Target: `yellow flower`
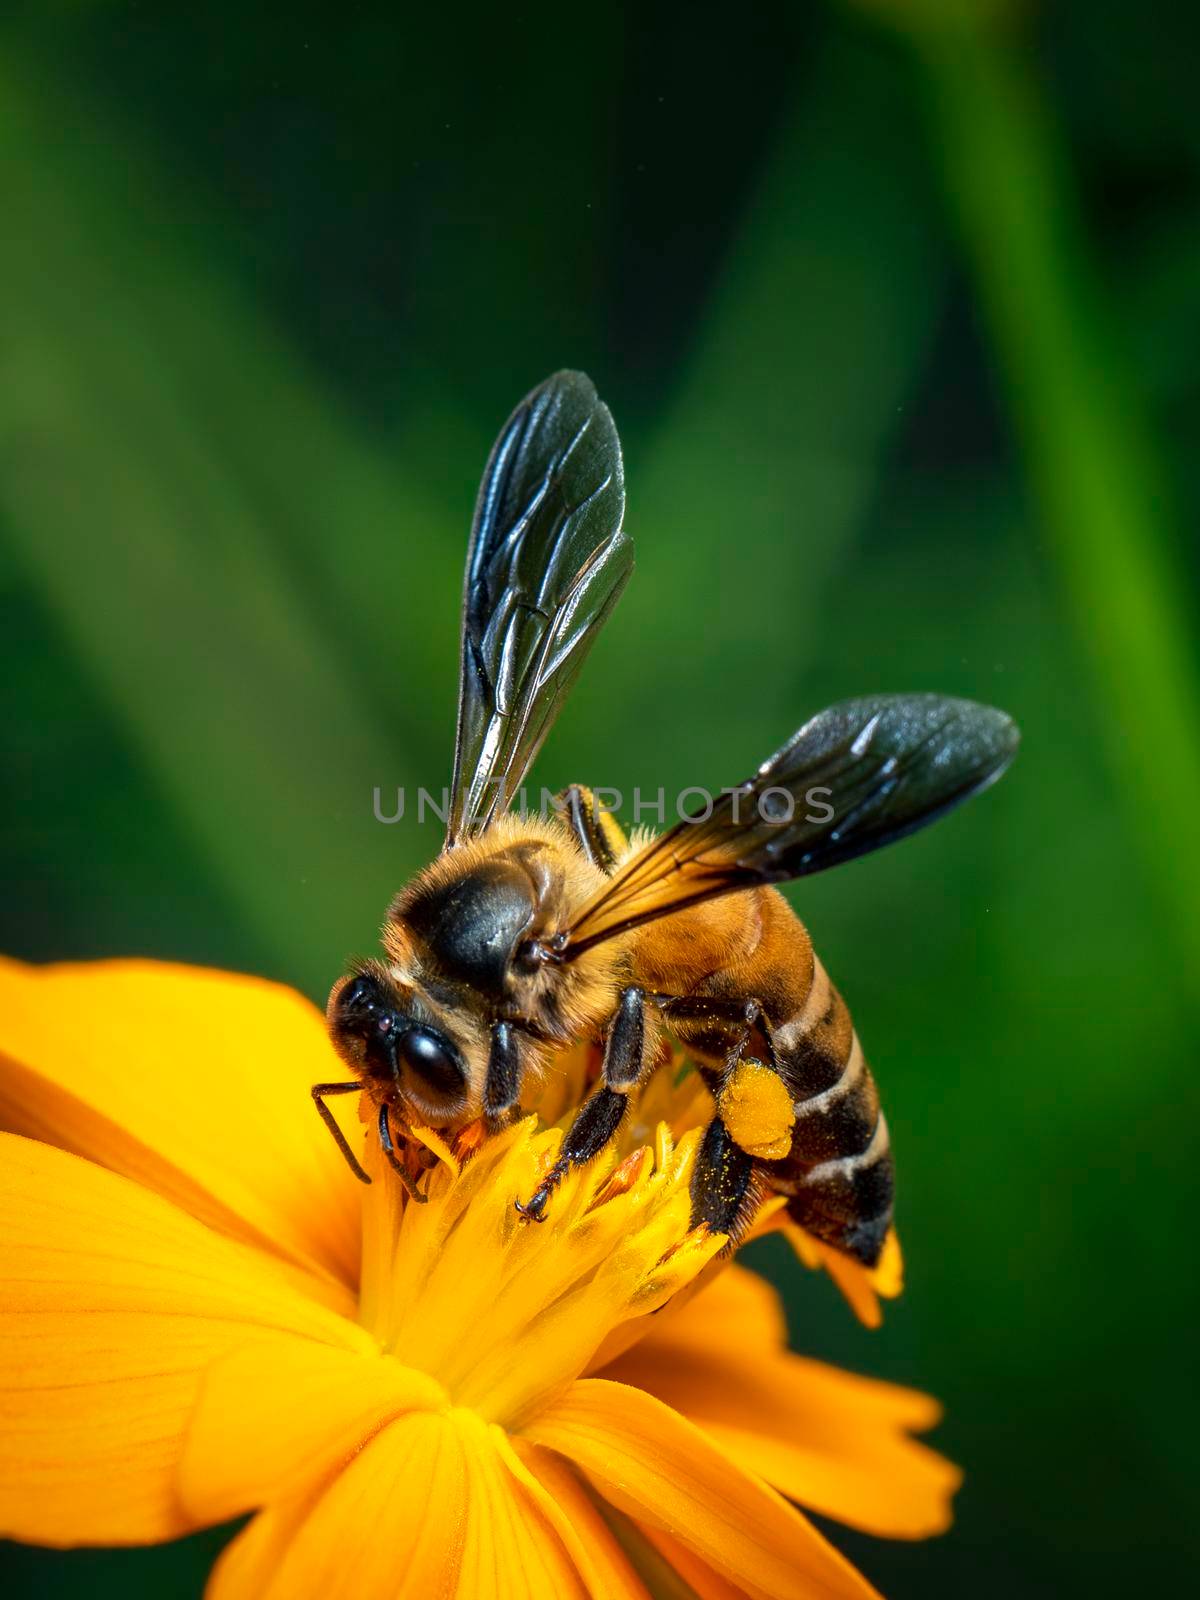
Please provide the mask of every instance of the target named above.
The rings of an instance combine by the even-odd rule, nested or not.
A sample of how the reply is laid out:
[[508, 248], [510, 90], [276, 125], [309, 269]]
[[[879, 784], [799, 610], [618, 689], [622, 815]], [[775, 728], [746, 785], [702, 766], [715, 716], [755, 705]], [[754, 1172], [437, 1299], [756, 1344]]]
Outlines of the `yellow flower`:
[[777, 1297], [758, 1277], [717, 1257], [721, 1240], [687, 1232], [687, 1182], [696, 1133], [681, 1131], [694, 1085], [668, 1094], [678, 1125], [640, 1128], [645, 1139], [563, 1183], [545, 1225], [523, 1224], [512, 1206], [552, 1159], [560, 1133], [529, 1118], [461, 1162], [432, 1135], [427, 1205], [408, 1205], [385, 1169], [368, 1190], [355, 1183], [309, 1104], [309, 1085], [330, 1076], [331, 1054], [318, 1012], [293, 992], [256, 980], [144, 962], [36, 968], [0, 963], [0, 1121], [11, 1132], [0, 1135], [0, 1533], [50, 1545], [150, 1543], [256, 1511], [214, 1569], [211, 1600], [419, 1597], [865, 1596], [873, 1591], [790, 1501], [878, 1534], [917, 1538], [945, 1527], [957, 1470], [909, 1435], [937, 1420], [930, 1399], [788, 1354]]

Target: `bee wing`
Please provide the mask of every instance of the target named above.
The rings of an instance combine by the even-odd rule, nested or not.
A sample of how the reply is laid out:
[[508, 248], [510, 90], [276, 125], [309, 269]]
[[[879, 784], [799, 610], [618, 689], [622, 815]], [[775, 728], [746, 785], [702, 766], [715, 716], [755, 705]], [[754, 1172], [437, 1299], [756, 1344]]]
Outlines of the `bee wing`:
[[707, 814], [691, 816], [654, 839], [628, 860], [580, 913], [567, 935], [565, 960], [617, 933], [715, 896], [757, 885], [807, 876], [876, 849], [921, 827], [997, 779], [1015, 755], [1020, 735], [1005, 713], [976, 703], [932, 695], [874, 696], [843, 703], [812, 717], [750, 780], [721, 794]]
[[585, 374], [563, 370], [546, 380], [518, 405], [494, 445], [480, 487], [468, 555], [464, 592], [461, 681], [454, 770], [446, 846], [485, 827], [518, 790], [599, 630], [616, 602], [632, 568], [632, 545], [622, 531], [624, 488], [620, 443], [610, 414]]

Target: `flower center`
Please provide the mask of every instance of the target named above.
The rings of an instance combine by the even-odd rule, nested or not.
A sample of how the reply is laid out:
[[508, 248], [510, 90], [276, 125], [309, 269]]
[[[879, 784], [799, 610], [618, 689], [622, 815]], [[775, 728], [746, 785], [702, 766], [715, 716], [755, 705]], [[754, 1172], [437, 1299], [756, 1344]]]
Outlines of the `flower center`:
[[561, 1128], [540, 1129], [531, 1116], [488, 1141], [464, 1164], [443, 1160], [425, 1180], [427, 1204], [406, 1203], [402, 1187], [375, 1152], [372, 1187], [365, 1194], [361, 1320], [388, 1353], [440, 1380], [455, 1403], [511, 1428], [543, 1407], [591, 1364], [603, 1345], [630, 1341], [630, 1322], [653, 1312], [686, 1285], [720, 1252], [724, 1237], [689, 1228], [689, 1182], [699, 1136], [694, 1128], [677, 1142], [665, 1123], [658, 1124], [652, 1143], [609, 1155], [567, 1176], [553, 1194], [544, 1223], [525, 1221], [514, 1202], [531, 1194], [552, 1165], [561, 1143]]

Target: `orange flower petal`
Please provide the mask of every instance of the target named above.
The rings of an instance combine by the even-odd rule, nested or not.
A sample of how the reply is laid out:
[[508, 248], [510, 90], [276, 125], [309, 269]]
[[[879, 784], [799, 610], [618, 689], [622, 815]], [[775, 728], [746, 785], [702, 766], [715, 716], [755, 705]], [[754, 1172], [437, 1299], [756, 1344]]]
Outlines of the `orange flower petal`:
[[649, 1393], [601, 1378], [577, 1381], [563, 1398], [525, 1427], [526, 1436], [573, 1459], [606, 1498], [640, 1522], [663, 1529], [758, 1600], [818, 1600], [822, 1597], [864, 1597], [875, 1591], [804, 1517], [759, 1480], [739, 1468], [704, 1433]]
[[[657, 1600], [745, 1600], [747, 1590], [716, 1573], [689, 1550], [660, 1531], [642, 1526], [592, 1489], [587, 1489], [588, 1503], [593, 1505], [626, 1558], [636, 1572], [645, 1593]], [[558, 1462], [560, 1471], [577, 1477], [575, 1468], [555, 1453], [521, 1440], [523, 1450], [537, 1451], [543, 1459]], [[607, 1600], [607, 1590], [594, 1588], [592, 1593]]]
[[897, 1234], [894, 1227], [888, 1232], [878, 1265], [869, 1268], [811, 1235], [781, 1216], [766, 1227], [763, 1232], [782, 1231], [802, 1263], [810, 1269], [825, 1269], [841, 1292], [860, 1322], [868, 1328], [878, 1328], [883, 1321], [879, 1300], [897, 1298], [903, 1290], [903, 1259]]
[[674, 1348], [685, 1344], [709, 1351], [715, 1344], [725, 1349], [737, 1348], [757, 1352], [773, 1352], [787, 1345], [788, 1333], [781, 1300], [775, 1289], [756, 1271], [731, 1263], [710, 1278], [692, 1298], [679, 1298], [657, 1315], [646, 1337], [651, 1340], [667, 1339]]
[[225, 973], [136, 960], [38, 968], [0, 959], [0, 1125], [90, 1158], [156, 1189], [213, 1226], [354, 1284], [358, 1270], [359, 1188], [312, 1108], [311, 1084], [343, 1076], [316, 1009], [295, 992], [273, 983]]
[[606, 1369], [605, 1376], [649, 1391], [699, 1425], [739, 1465], [810, 1508], [864, 1530], [888, 1537], [922, 1537], [944, 1530], [951, 1518], [950, 1501], [962, 1478], [958, 1468], [908, 1435], [934, 1425], [941, 1409], [924, 1394], [859, 1376], [791, 1354], [785, 1349], [783, 1316], [775, 1290], [753, 1274], [733, 1266], [675, 1313], [668, 1309], [643, 1340]]
[[470, 1504], [466, 1540], [456, 1595], [459, 1600], [479, 1600], [483, 1597], [503, 1596], [505, 1600], [589, 1600], [588, 1590], [556, 1530], [524, 1485], [514, 1478], [499, 1447], [505, 1436], [497, 1425], [483, 1423], [474, 1412], [458, 1411], [453, 1416], [462, 1434], [470, 1484]]
[[680, 1587], [700, 1600], [743, 1600], [745, 1590], [716, 1572], [684, 1545], [661, 1530], [647, 1526], [641, 1529], [642, 1534], [682, 1581]]
[[177, 1464], [202, 1373], [214, 1360], [249, 1340], [312, 1340], [353, 1350], [370, 1348], [369, 1335], [296, 1289], [295, 1274], [273, 1259], [216, 1234], [157, 1195], [88, 1162], [33, 1141], [0, 1133], [0, 1507], [0, 1532], [51, 1545], [148, 1542], [177, 1536], [195, 1525], [175, 1496]]
[[212, 1569], [205, 1590], [205, 1600], [233, 1600], [253, 1596], [257, 1600], [268, 1600], [269, 1587], [301, 1525], [307, 1508], [305, 1503], [293, 1503], [285, 1507], [275, 1506], [256, 1515], [244, 1530], [227, 1545]]
[[504, 1440], [510, 1467], [535, 1497], [548, 1519], [559, 1533], [595, 1600], [650, 1600], [650, 1593], [605, 1523], [574, 1468], [562, 1456], [522, 1438]]
[[223, 1554], [210, 1578], [205, 1600], [396, 1600], [397, 1596], [446, 1597], [453, 1595], [462, 1556], [468, 1512], [468, 1479], [461, 1437], [443, 1415], [416, 1412], [385, 1427], [329, 1482], [259, 1514]]
[[361, 1444], [387, 1422], [406, 1412], [444, 1409], [449, 1403], [444, 1391], [432, 1378], [377, 1352], [364, 1354], [298, 1340], [282, 1349], [276, 1342], [239, 1349], [215, 1364], [204, 1377], [180, 1464], [179, 1491], [181, 1502], [196, 1523], [216, 1523], [303, 1491], [347, 1460]]
[[260, 1515], [225, 1554], [210, 1581], [207, 1600], [427, 1600], [431, 1595], [476, 1600], [491, 1596], [512, 1600], [587, 1600], [588, 1592], [557, 1533], [523, 1485], [508, 1472], [493, 1429], [469, 1412], [460, 1411], [408, 1415], [384, 1427], [325, 1488]]

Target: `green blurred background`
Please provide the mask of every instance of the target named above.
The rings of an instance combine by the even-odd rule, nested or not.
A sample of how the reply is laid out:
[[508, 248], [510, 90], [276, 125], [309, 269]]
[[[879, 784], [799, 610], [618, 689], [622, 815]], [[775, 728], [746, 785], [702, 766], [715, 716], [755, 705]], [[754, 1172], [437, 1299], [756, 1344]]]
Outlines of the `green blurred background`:
[[[798, 1348], [929, 1388], [948, 1404], [940, 1444], [968, 1469], [954, 1532], [929, 1546], [836, 1536], [890, 1596], [1112, 1596], [1195, 1573], [1194, 1202], [1200, 894], [1196, 529], [1200, 508], [1200, 23], [1167, 0], [1004, 7], [975, 0], [832, 5], [441, 8], [166, 6], [61, 2], [7, 6], [0, 28], [0, 551], [4, 948], [32, 959], [136, 953], [263, 971], [321, 998], [348, 952], [369, 949], [388, 894], [438, 847], [438, 827], [374, 821], [372, 786], [441, 787], [450, 766], [460, 570], [477, 477], [495, 429], [525, 389], [562, 364], [590, 371], [621, 425], [638, 572], [539, 767], [540, 779], [648, 788], [733, 782], [821, 704], [873, 690], [934, 689], [999, 702], [1024, 726], [1024, 753], [1000, 789], [904, 847], [805, 885], [794, 897], [854, 1010], [882, 1085], [899, 1162], [909, 1290], [877, 1334], [858, 1329], [830, 1286], [764, 1243], [754, 1253], [784, 1290]], [[2, 1552], [8, 1594], [198, 1596], [218, 1535], [149, 1553]]]

